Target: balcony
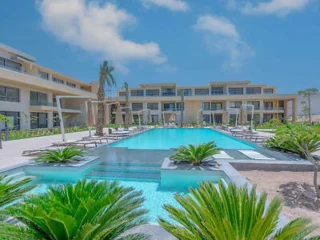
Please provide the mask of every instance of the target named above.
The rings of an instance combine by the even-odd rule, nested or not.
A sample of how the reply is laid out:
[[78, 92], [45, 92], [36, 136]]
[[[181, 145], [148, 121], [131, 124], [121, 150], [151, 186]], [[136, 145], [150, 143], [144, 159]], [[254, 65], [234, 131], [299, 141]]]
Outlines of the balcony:
[[138, 107], [134, 107], [133, 106], [132, 111], [140, 111], [144, 109], [139, 107]]
[[[56, 102], [51, 103], [45, 102], [30, 102], [30, 103], [29, 107], [30, 111], [58, 111], [57, 105]], [[62, 108], [62, 112], [75, 113], [81, 113], [80, 106], [66, 106], [62, 105], [61, 108]]]
[[162, 111], [167, 112], [173, 111], [177, 111], [177, 108], [173, 107], [169, 107], [171, 108], [162, 108]]
[[172, 96], [176, 96], [176, 93], [174, 92], [164, 92], [163, 91], [162, 96], [168, 97]]

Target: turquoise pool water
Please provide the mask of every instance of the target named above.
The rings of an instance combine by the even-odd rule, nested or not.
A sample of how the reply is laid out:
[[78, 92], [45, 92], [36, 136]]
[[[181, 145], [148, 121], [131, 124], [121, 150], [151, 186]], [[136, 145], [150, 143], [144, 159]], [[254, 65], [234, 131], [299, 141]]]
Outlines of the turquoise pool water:
[[[161, 189], [159, 182], [151, 182], [143, 181], [145, 182], [131, 181], [117, 181], [122, 185], [128, 187], [132, 187], [139, 191], [143, 191], [143, 195], [145, 199], [144, 208], [149, 211], [147, 215], [148, 219], [150, 223], [156, 224], [158, 216], [161, 216], [167, 218], [168, 216], [167, 212], [161, 207], [165, 204], [170, 204], [179, 207], [179, 205], [174, 198], [175, 193], [179, 193], [183, 195], [187, 194], [187, 189], [178, 189], [174, 188], [170, 189]], [[55, 184], [41, 183], [33, 191], [34, 194], [39, 194], [44, 193], [48, 190], [49, 186]]]
[[183, 145], [192, 144], [197, 145], [209, 142], [214, 140], [218, 147], [224, 149], [254, 149], [254, 146], [242, 141], [232, 137], [210, 129], [203, 129], [198, 128], [190, 129], [182, 129], [178, 128], [176, 129], [154, 129], [146, 132], [121, 141], [114, 143], [109, 146], [114, 147], [126, 147], [130, 149], [166, 149], [177, 148]]

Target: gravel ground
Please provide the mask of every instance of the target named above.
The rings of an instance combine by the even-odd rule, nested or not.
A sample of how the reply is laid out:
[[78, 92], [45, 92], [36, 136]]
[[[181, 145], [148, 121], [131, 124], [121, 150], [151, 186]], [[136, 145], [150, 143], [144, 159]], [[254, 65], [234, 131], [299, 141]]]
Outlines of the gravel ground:
[[[312, 185], [313, 183], [313, 172], [289, 172], [285, 171], [279, 172], [254, 171], [240, 171], [240, 174], [244, 176], [250, 183], [257, 185], [257, 189], [261, 192], [268, 192], [268, 198], [271, 199], [277, 195], [282, 195], [279, 191], [279, 185], [284, 184], [291, 182], [306, 183]], [[316, 224], [320, 225], [320, 212], [311, 211], [311, 210], [304, 208], [296, 207], [298, 208], [292, 208], [284, 205], [283, 213], [291, 219], [302, 217], [310, 218]], [[318, 228], [312, 235], [316, 234], [320, 234], [320, 228]], [[320, 183], [320, 177], [319, 180]]]

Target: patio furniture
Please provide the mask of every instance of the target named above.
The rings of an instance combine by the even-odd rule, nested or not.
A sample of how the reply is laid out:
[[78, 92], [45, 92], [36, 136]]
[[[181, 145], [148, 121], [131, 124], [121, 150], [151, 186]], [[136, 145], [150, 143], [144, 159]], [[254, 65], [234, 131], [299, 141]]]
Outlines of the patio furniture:
[[86, 141], [100, 141], [98, 142], [103, 143], [103, 141], [109, 142], [108, 141], [108, 137], [106, 136], [89, 136], [81, 138]]
[[50, 146], [46, 147], [35, 149], [26, 150], [22, 152], [22, 156], [32, 156], [37, 155], [50, 150], [58, 150], [63, 149], [67, 146]]
[[66, 141], [61, 141], [52, 143], [52, 146], [67, 146], [72, 145], [72, 144], [77, 142], [78, 141], [80, 140], [68, 140]]
[[96, 140], [80, 140], [82, 141], [77, 141], [69, 145], [75, 146], [79, 146], [79, 145], [83, 147], [84, 148], [85, 148], [89, 145], [94, 145], [94, 147], [97, 147], [97, 143], [98, 144]]

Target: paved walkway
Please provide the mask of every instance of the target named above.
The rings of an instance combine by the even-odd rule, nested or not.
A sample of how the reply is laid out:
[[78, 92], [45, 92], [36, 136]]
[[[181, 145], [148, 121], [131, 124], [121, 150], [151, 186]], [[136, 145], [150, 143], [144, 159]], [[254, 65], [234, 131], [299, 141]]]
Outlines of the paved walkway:
[[[32, 138], [18, 140], [4, 141], [2, 143], [4, 149], [0, 149], [0, 170], [3, 169], [12, 167], [16, 165], [28, 163], [33, 157], [26, 157], [22, 156], [22, 151], [33, 149], [37, 149], [50, 146], [53, 142], [57, 142], [62, 140], [61, 134], [57, 135], [47, 136]], [[82, 132], [70, 133], [66, 134], [66, 140], [81, 140], [82, 137], [89, 136], [89, 132], [87, 131]], [[107, 132], [106, 128], [103, 132]], [[95, 131], [92, 131], [93, 135]]]

